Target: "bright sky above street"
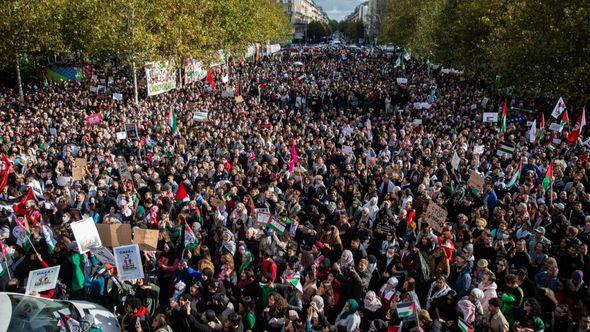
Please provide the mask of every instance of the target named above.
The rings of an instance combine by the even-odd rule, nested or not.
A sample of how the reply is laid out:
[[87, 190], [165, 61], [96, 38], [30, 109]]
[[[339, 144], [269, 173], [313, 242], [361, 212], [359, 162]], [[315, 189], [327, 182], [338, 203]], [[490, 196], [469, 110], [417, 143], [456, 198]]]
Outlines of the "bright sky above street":
[[366, 0], [315, 0], [317, 4], [321, 6], [325, 11], [329, 15], [330, 19], [341, 20], [345, 18], [349, 14], [353, 11], [356, 6], [365, 1]]

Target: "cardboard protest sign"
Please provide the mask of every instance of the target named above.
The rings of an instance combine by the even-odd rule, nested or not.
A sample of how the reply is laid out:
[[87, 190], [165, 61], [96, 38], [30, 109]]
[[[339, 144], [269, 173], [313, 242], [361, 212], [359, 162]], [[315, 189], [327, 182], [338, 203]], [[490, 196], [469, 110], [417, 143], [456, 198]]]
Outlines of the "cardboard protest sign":
[[86, 125], [90, 127], [97, 125], [100, 125], [102, 122], [102, 115], [98, 113], [94, 113], [96, 114], [92, 114], [86, 117], [85, 122], [86, 120]]
[[70, 225], [78, 246], [79, 253], [83, 254], [89, 251], [90, 248], [102, 246], [101, 240], [96, 226], [92, 218], [85, 218], [85, 219], [70, 224]]
[[103, 247], [93, 247], [95, 248], [90, 248], [90, 252], [103, 264], [109, 264], [116, 265], [114, 256], [111, 251], [110, 249]]
[[266, 225], [270, 222], [271, 218], [272, 217], [270, 213], [263, 212], [259, 212], [257, 215], [257, 223], [262, 225]]
[[158, 230], [145, 229], [139, 228], [135, 228], [133, 234], [133, 243], [137, 244], [141, 250], [146, 251], [156, 251], [157, 247], [159, 232]]
[[424, 220], [437, 232], [442, 232], [444, 224], [446, 220], [448, 213], [445, 209], [441, 207], [432, 201], [430, 201], [426, 212], [424, 216]]
[[84, 158], [76, 158], [72, 166], [72, 179], [74, 182], [83, 180], [84, 177], [86, 172], [86, 159]]
[[131, 245], [115, 247], [114, 252], [115, 261], [119, 278], [124, 281], [128, 280], [132, 280], [139, 279], [144, 277], [144, 273], [142, 264], [141, 259], [139, 247], [136, 243]]
[[138, 137], [138, 132], [136, 123], [128, 123], [126, 124], [125, 125], [125, 129], [126, 135], [128, 139], [137, 139]]
[[484, 153], [484, 145], [475, 145], [473, 149], [473, 153], [477, 155], [480, 155]]
[[497, 123], [498, 121], [498, 113], [496, 112], [484, 112], [482, 121], [485, 123]]
[[59, 265], [52, 267], [30, 271], [28, 277], [25, 294], [30, 294], [34, 291], [37, 292], [41, 292], [53, 289], [55, 289], [58, 278], [60, 267]]
[[105, 247], [113, 247], [132, 244], [131, 231], [131, 226], [128, 224], [95, 224], [100, 237], [102, 245]]
[[235, 97], [235, 101], [236, 103], [240, 103], [244, 102], [244, 100], [242, 96], [240, 95]]
[[468, 185], [469, 187], [477, 189], [481, 191], [483, 188], [484, 178], [477, 173], [476, 171], [472, 171], [469, 178], [468, 183]]

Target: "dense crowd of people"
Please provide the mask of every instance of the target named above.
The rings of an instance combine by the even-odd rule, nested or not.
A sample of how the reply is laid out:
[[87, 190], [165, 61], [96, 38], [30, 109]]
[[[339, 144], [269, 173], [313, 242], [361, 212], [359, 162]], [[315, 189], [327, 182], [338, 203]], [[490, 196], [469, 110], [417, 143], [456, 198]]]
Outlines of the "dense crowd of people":
[[[135, 103], [129, 72], [111, 67], [94, 68], [92, 75], [110, 81], [101, 93], [90, 92], [91, 74], [81, 82], [28, 86], [25, 107], [18, 108], [18, 91], [4, 89], [0, 95], [0, 148], [11, 164], [0, 199], [12, 202], [32, 190], [37, 198], [28, 200], [22, 214], [5, 204], [0, 217], [3, 245], [1, 291], [23, 293], [30, 270], [61, 265], [57, 289], [33, 295], [47, 298], [84, 300], [102, 305], [118, 315], [123, 331], [461, 331], [587, 331], [590, 327], [590, 253], [589, 149], [579, 142], [568, 143], [565, 139], [574, 123], [557, 133], [541, 128], [531, 140], [527, 121], [540, 121], [542, 112], [549, 123], [551, 105], [543, 105], [530, 114], [522, 110], [530, 106], [512, 99], [506, 131], [497, 123], [482, 121], [482, 112], [498, 112], [504, 101], [476, 79], [408, 58], [396, 64], [398, 57], [377, 51], [355, 52], [340, 49], [301, 54], [284, 54], [255, 61], [235, 61], [213, 70], [213, 80], [194, 83]], [[145, 279], [122, 281], [113, 264], [102, 264], [90, 253], [80, 254], [69, 224], [88, 216], [98, 223], [130, 224], [132, 228], [159, 229], [157, 251], [141, 251]], [[58, 186], [57, 178], [71, 176], [75, 158], [86, 158], [83, 180]], [[448, 212], [444, 224], [435, 224], [425, 213], [434, 202]], [[138, 139], [118, 139], [115, 135], [129, 122], [137, 125]], [[266, 213], [285, 230], [260, 222], [259, 215]], [[103, 122], [91, 126], [84, 120], [91, 114], [100, 114]], [[469, 186], [471, 175], [478, 174], [484, 182], [480, 188]], [[550, 164], [554, 168], [550, 188], [542, 184]], [[131, 178], [122, 175], [118, 158], [125, 158]], [[15, 231], [25, 222], [30, 229], [24, 240]], [[177, 133], [169, 124], [168, 113], [174, 112], [178, 121]], [[198, 241], [187, 246], [186, 234], [193, 231]], [[234, 90], [244, 101], [227, 98], [227, 90]], [[196, 111], [209, 113], [205, 122], [193, 116]], [[85, 328], [102, 329], [92, 318]], [[113, 100], [111, 93], [123, 93], [124, 100]], [[515, 149], [499, 155], [504, 145]]]

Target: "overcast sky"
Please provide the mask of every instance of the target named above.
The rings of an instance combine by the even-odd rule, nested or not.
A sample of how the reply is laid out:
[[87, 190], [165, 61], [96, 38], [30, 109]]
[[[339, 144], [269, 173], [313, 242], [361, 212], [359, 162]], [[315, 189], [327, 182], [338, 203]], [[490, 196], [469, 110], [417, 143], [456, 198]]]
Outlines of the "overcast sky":
[[358, 4], [362, 3], [367, 0], [315, 0], [316, 3], [321, 6], [331, 19], [334, 19], [339, 21], [345, 18], [348, 14], [352, 13], [354, 9]]

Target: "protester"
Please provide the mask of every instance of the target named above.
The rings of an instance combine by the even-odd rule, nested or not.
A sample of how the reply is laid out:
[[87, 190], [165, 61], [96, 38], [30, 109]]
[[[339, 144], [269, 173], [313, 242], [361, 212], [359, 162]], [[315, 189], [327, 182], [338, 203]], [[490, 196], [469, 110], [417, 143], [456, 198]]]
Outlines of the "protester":
[[[78, 81], [26, 86], [26, 106], [19, 108], [15, 89], [0, 89], [0, 146], [4, 157], [0, 163], [1, 290], [24, 293], [30, 271], [60, 265], [58, 283], [53, 290], [33, 294], [43, 298], [83, 300], [103, 305], [117, 315], [124, 331], [384, 331], [388, 328], [455, 331], [466, 325], [481, 331], [508, 331], [510, 325], [537, 330], [561, 329], [584, 330], [590, 310], [589, 275], [590, 215], [590, 151], [585, 143], [566, 141], [575, 123], [564, 124], [561, 131], [550, 130], [548, 122], [531, 137], [528, 121], [560, 122], [550, 115], [554, 103], [508, 100], [506, 123], [482, 122], [483, 113], [497, 113], [505, 99], [474, 77], [454, 73], [412, 58], [397, 66], [395, 58], [375, 47], [364, 53], [337, 46], [246, 60], [236, 58], [211, 69], [208, 80], [185, 84], [166, 93], [142, 98], [135, 106], [129, 71], [115, 66], [89, 66], [86, 78]], [[143, 278], [125, 279], [115, 265], [93, 251], [83, 252], [70, 224], [89, 217], [95, 225], [118, 227], [128, 225], [134, 237], [142, 230], [157, 230], [156, 250], [140, 249]], [[109, 83], [97, 93], [93, 91], [102, 78]], [[111, 99], [111, 93], [122, 93], [124, 100]], [[83, 326], [99, 330], [95, 320]]]

